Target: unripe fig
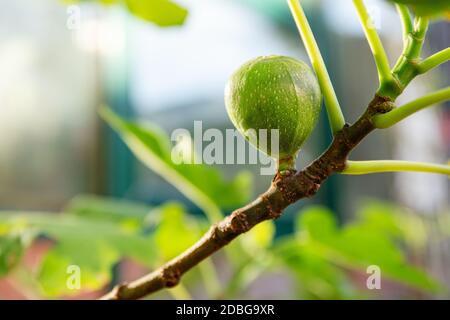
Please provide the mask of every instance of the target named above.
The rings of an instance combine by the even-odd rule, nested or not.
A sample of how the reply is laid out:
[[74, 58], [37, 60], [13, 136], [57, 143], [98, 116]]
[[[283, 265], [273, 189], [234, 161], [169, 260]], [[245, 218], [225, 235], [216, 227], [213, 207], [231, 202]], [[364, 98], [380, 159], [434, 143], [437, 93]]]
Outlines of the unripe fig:
[[[317, 122], [320, 112], [322, 96], [318, 82], [313, 72], [304, 62], [286, 56], [264, 56], [251, 60], [239, 68], [230, 78], [225, 90], [225, 102], [228, 114], [233, 123], [243, 136], [262, 151], [275, 158], [281, 163], [288, 162], [292, 164], [300, 148], [311, 133]], [[271, 150], [271, 129], [279, 129], [279, 148], [278, 152]], [[267, 129], [267, 142], [260, 143], [255, 137], [251, 137], [252, 129], [259, 133], [259, 129]]]

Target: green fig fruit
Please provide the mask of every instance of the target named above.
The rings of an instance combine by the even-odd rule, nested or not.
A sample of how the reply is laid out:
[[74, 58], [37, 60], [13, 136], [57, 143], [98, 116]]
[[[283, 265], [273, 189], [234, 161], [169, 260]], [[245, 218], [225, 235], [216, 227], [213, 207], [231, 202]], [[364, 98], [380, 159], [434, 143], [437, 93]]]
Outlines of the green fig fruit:
[[[316, 125], [320, 112], [322, 96], [318, 82], [314, 74], [306, 63], [289, 57], [281, 56], [264, 56], [253, 59], [242, 66], [230, 77], [225, 90], [225, 102], [228, 114], [232, 122], [245, 138], [262, 151], [281, 162], [285, 160], [292, 162], [301, 147]], [[278, 152], [271, 150], [271, 129], [278, 129], [279, 141]], [[259, 143], [258, 136], [253, 138], [251, 132], [259, 132], [260, 129], [267, 129], [267, 142]]]

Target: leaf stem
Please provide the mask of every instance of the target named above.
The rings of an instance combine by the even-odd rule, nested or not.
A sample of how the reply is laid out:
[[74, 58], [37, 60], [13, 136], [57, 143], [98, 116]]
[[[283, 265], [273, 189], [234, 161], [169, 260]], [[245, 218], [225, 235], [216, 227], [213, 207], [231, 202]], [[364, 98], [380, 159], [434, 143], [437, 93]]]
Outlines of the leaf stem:
[[394, 109], [388, 113], [375, 115], [373, 118], [373, 122], [376, 128], [388, 128], [409, 116], [425, 108], [444, 101], [450, 100], [450, 87], [448, 87], [432, 93], [412, 101], [404, 105]]
[[407, 6], [402, 4], [395, 4], [396, 8], [399, 15], [402, 23], [403, 35], [404, 47], [406, 47], [408, 38], [408, 36], [413, 30], [413, 26], [410, 14]]
[[444, 63], [450, 60], [450, 47], [447, 48], [429, 57], [424, 60], [419, 64], [418, 69], [419, 73], [422, 74], [427, 72], [443, 63]]
[[419, 162], [404, 161], [396, 160], [375, 160], [373, 161], [347, 161], [346, 167], [342, 173], [349, 175], [358, 175], [375, 173], [390, 172], [424, 172], [441, 174], [450, 175], [450, 165], [442, 165]]
[[393, 77], [397, 81], [398, 89], [397, 96], [401, 93], [408, 84], [419, 74], [420, 74], [419, 67], [421, 53], [426, 32], [428, 28], [428, 19], [424, 17], [416, 17], [414, 21], [414, 25], [413, 29], [407, 36], [403, 51], [392, 71]]
[[428, 19], [425, 17], [416, 17], [414, 21], [414, 30], [409, 35], [409, 41], [406, 47], [404, 52], [404, 56], [409, 60], [420, 59], [420, 57], [425, 37], [428, 27]]
[[372, 20], [365, 7], [363, 0], [353, 0], [353, 2], [358, 14], [368, 42], [375, 60], [376, 65], [379, 77], [380, 87], [384, 87], [388, 84], [393, 84], [394, 80], [390, 69], [389, 62], [382, 43], [379, 37], [375, 27], [373, 25]]
[[298, 0], [288, 0], [288, 4], [295, 21], [300, 34], [314, 70], [317, 76], [321, 90], [324, 96], [325, 104], [327, 111], [329, 121], [333, 134], [339, 131], [345, 126], [345, 120], [342, 111], [332, 84], [325, 64], [305, 14]]

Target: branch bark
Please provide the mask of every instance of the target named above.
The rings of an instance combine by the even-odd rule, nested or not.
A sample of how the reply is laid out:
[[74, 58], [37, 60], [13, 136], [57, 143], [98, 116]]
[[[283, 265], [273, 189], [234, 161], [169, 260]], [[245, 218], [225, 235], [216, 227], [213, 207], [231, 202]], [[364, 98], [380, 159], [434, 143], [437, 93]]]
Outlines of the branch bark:
[[367, 135], [375, 129], [372, 119], [374, 115], [387, 112], [394, 108], [391, 99], [376, 95], [369, 105], [364, 114], [352, 125], [347, 125], [337, 133], [327, 150], [317, 159], [301, 171], [289, 171], [284, 174], [276, 174], [268, 190], [251, 203], [244, 207], [236, 210], [219, 223], [213, 225], [205, 235], [196, 243], [184, 252], [158, 269], [130, 283], [125, 283], [117, 286], [101, 299], [108, 300], [138, 299], [162, 289], [176, 286], [184, 274], [205, 259], [222, 248], [240, 235], [248, 231], [260, 222], [280, 217], [284, 209], [291, 204], [303, 198], [311, 197], [316, 194], [321, 185], [328, 177], [334, 173], [343, 171], [349, 154]]

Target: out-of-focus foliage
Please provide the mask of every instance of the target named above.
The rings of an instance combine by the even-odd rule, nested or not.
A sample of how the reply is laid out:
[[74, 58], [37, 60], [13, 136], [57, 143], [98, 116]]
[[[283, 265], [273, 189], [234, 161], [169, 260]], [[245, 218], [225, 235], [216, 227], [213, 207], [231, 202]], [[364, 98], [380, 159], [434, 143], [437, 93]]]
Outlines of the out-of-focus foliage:
[[8, 233], [4, 235], [0, 231], [0, 276], [6, 275], [7, 273], [19, 263], [23, 255], [25, 246], [28, 244], [31, 237], [29, 232], [16, 232]]
[[[423, 271], [408, 263], [404, 249], [414, 247], [425, 239], [429, 229], [424, 228], [417, 237], [411, 233], [411, 223], [407, 215], [394, 206], [376, 202], [368, 202], [359, 210], [355, 221], [342, 227], [338, 227], [332, 212], [321, 206], [308, 207], [299, 213], [295, 233], [278, 239], [274, 238], [275, 227], [272, 221], [262, 223], [243, 236], [239, 262], [234, 268], [235, 275], [224, 284], [222, 296], [231, 298], [243, 290], [267, 270], [288, 269], [293, 276], [298, 290], [297, 297], [326, 299], [335, 298], [355, 298], [370, 294], [364, 290], [367, 266], [374, 265], [380, 267], [383, 279], [387, 278], [425, 292], [434, 292], [439, 288], [435, 281]], [[67, 208], [65, 213], [56, 215], [39, 213], [19, 214], [0, 214], [0, 265], [3, 276], [14, 269], [30, 241], [15, 235], [22, 234], [44, 235], [53, 240], [54, 244], [45, 255], [35, 276], [43, 295], [51, 297], [80, 293], [66, 286], [69, 266], [78, 266], [81, 271], [81, 287], [82, 291], [99, 289], [111, 280], [113, 266], [123, 258], [128, 257], [150, 269], [179, 254], [198, 239], [208, 226], [203, 217], [188, 215], [180, 204], [170, 203], [152, 208], [139, 204], [95, 197], [77, 197]], [[355, 273], [360, 273], [363, 280], [359, 283], [353, 280]], [[118, 213], [117, 208], [124, 210], [122, 215]], [[127, 215], [127, 205], [132, 213]]]
[[185, 214], [182, 206], [174, 203], [170, 203], [160, 208], [161, 220], [155, 232], [155, 241], [157, 246], [160, 251], [162, 258], [166, 261], [172, 259], [192, 245], [201, 235], [198, 222], [192, 218], [188, 218]]
[[242, 241], [244, 246], [251, 252], [257, 252], [261, 250], [265, 250], [271, 246], [274, 240], [275, 234], [275, 226], [273, 221], [264, 221], [256, 226], [247, 233], [242, 236]]
[[130, 13], [139, 18], [162, 27], [181, 25], [185, 22], [188, 12], [185, 8], [169, 0], [63, 0], [67, 3], [90, 2], [97, 2], [106, 5], [119, 5], [124, 4]]
[[[81, 287], [83, 291], [99, 289], [111, 280], [113, 266], [122, 258], [127, 257], [149, 268], [180, 253], [198, 239], [202, 220], [187, 217], [183, 207], [179, 204], [169, 203], [157, 208], [150, 208], [140, 204], [96, 197], [78, 197], [66, 208], [66, 212], [60, 214], [30, 213], [26, 214], [14, 213], [0, 213], [0, 229], [6, 232], [0, 235], [0, 276], [14, 268], [30, 241], [23, 241], [21, 237], [15, 235], [30, 231], [37, 236], [46, 236], [55, 242], [43, 258], [36, 276], [43, 294], [51, 297], [74, 294], [73, 288], [67, 286], [68, 266], [78, 266], [81, 271]], [[118, 209], [124, 210], [119, 214]]]
[[252, 176], [247, 172], [242, 172], [235, 177], [232, 181], [226, 181], [218, 170], [210, 166], [199, 164], [192, 164], [186, 163], [176, 164], [172, 161], [171, 150], [171, 143], [168, 136], [153, 124], [139, 124], [123, 120], [117, 116], [108, 109], [103, 109], [102, 114], [104, 118], [120, 135], [136, 156], [138, 158], [151, 169], [173, 185], [188, 198], [200, 207], [204, 209], [210, 205], [217, 206], [221, 208], [233, 208], [245, 204], [250, 198], [252, 187]]
[[97, 289], [111, 279], [111, 267], [122, 257], [130, 257], [146, 265], [155, 258], [155, 251], [152, 238], [129, 230], [119, 224], [107, 221], [99, 221], [88, 219], [71, 214], [49, 214], [31, 213], [29, 214], [1, 214], [0, 219], [0, 224], [5, 225], [14, 230], [33, 230], [36, 235], [44, 235], [55, 241], [54, 246], [42, 261], [37, 277], [44, 293], [49, 296], [56, 296], [73, 293], [71, 289], [66, 286], [67, 276], [67, 268], [72, 265], [76, 265], [82, 270], [81, 285], [84, 290]]
[[69, 212], [81, 217], [92, 219], [104, 220], [119, 223], [129, 228], [141, 228], [143, 224], [148, 224], [149, 222], [145, 220], [148, 214], [152, 209], [151, 207], [131, 201], [109, 199], [107, 201], [102, 197], [90, 195], [81, 195], [72, 199], [63, 210], [65, 212]]
[[[439, 289], [435, 281], [423, 271], [408, 262], [407, 255], [408, 250], [419, 252], [425, 247], [430, 231], [423, 222], [393, 205], [373, 201], [365, 204], [358, 212], [356, 220], [339, 228], [332, 212], [321, 206], [309, 207], [299, 213], [294, 234], [275, 239], [275, 225], [271, 220], [260, 224], [231, 244], [225, 254], [231, 274], [230, 279], [217, 286], [221, 292], [214, 291], [219, 297], [233, 298], [244, 293], [246, 288], [266, 272], [273, 270], [288, 270], [297, 290], [297, 298], [356, 298], [371, 294], [365, 287], [366, 268], [372, 264], [380, 267], [383, 279], [387, 278], [424, 292], [434, 292]], [[124, 258], [132, 259], [150, 270], [181, 253], [201, 237], [210, 224], [203, 216], [189, 215], [180, 203], [169, 202], [157, 207], [127, 201], [90, 196], [78, 196], [68, 203], [60, 214], [44, 213], [0, 213], [0, 276], [10, 275], [15, 278], [14, 271], [32, 240], [41, 241], [43, 235], [53, 243], [45, 253], [37, 271], [30, 270], [38, 285], [35, 290], [45, 296], [54, 297], [80, 293], [67, 285], [70, 265], [81, 268], [81, 291], [100, 289], [113, 279], [113, 267]], [[205, 198], [210, 205], [222, 208], [229, 206], [237, 207], [247, 201], [250, 195], [248, 178], [239, 177], [230, 182], [224, 180], [217, 169], [203, 165], [177, 165], [171, 161], [171, 145], [168, 137], [159, 129], [126, 121], [106, 110], [103, 115], [124, 140], [138, 158], [176, 187], [194, 202], [204, 207]], [[207, 268], [199, 268], [198, 272], [190, 273], [184, 285], [194, 285], [198, 282], [204, 283], [214, 277], [214, 265], [209, 264]], [[209, 274], [194, 282], [189, 280], [205, 272]], [[360, 274], [360, 281], [355, 281], [355, 274]]]
[[352, 297], [355, 293], [348, 285], [344, 270], [358, 270], [364, 273], [368, 266], [375, 265], [379, 267], [383, 276], [405, 284], [417, 289], [433, 292], [439, 289], [437, 283], [424, 272], [408, 263], [405, 254], [401, 249], [408, 241], [410, 235], [407, 228], [409, 216], [405, 214], [399, 214], [397, 207], [376, 202], [369, 202], [359, 210], [357, 220], [341, 228], [338, 227], [333, 213], [326, 208], [319, 206], [310, 207], [302, 211], [297, 222], [296, 235], [280, 241], [276, 249], [276, 254], [293, 272], [298, 278], [302, 290], [314, 289], [308, 292], [311, 296], [321, 298], [329, 297], [338, 298], [345, 298]]
[[447, 18], [450, 18], [450, 1], [446, 0], [389, 0], [389, 1], [410, 6], [413, 10], [415, 14], [422, 16], [437, 17], [447, 16]]

